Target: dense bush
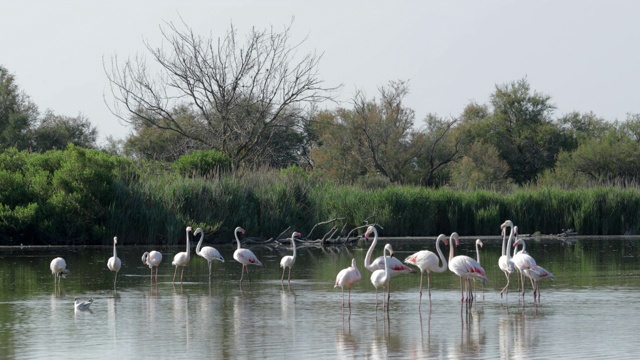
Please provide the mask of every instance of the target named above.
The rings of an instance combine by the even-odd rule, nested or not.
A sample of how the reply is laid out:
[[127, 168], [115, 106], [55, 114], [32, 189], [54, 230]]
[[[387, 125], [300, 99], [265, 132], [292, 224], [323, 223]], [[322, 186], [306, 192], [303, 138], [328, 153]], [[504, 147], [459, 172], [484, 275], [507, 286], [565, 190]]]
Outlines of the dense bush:
[[71, 145], [65, 150], [38, 154], [10, 149], [0, 153], [0, 243], [5, 244], [107, 244], [113, 236], [118, 236], [124, 244], [177, 244], [183, 242], [185, 226], [202, 227], [212, 240], [231, 241], [234, 227], [241, 225], [248, 231], [248, 236], [267, 238], [274, 237], [290, 227], [305, 234], [318, 222], [339, 218], [345, 219], [317, 229], [313, 237], [319, 237], [334, 226], [348, 230], [365, 222], [381, 224], [383, 236], [429, 236], [456, 231], [462, 235], [499, 235], [499, 223], [509, 218], [519, 226], [521, 233], [555, 234], [572, 227], [581, 234], [610, 235], [640, 232], [640, 188], [607, 187], [567, 190], [548, 188], [522, 188], [506, 193], [490, 191], [457, 191], [445, 188], [436, 189], [413, 186], [389, 186], [383, 187], [341, 186], [316, 178], [295, 167], [279, 171], [256, 171], [239, 176], [230, 174], [212, 177], [189, 177], [148, 164], [140, 164], [95, 150], [86, 150]]

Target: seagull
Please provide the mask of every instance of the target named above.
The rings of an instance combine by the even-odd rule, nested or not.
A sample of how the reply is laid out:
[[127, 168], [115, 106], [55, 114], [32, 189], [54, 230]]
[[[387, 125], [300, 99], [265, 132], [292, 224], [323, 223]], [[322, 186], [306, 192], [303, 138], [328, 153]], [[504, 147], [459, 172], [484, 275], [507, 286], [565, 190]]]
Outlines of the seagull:
[[74, 306], [75, 310], [86, 311], [84, 310], [89, 310], [90, 306], [93, 302], [93, 299], [91, 298], [87, 300], [83, 301], [77, 299], [79, 298], [74, 298]]

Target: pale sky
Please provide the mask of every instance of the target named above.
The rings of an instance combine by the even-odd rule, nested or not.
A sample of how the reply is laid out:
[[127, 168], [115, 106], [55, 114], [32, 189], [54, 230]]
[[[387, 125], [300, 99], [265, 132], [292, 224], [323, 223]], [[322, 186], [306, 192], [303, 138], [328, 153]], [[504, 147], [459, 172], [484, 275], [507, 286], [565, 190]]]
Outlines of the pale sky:
[[417, 127], [429, 112], [444, 117], [458, 117], [469, 102], [487, 103], [496, 85], [526, 78], [534, 91], [550, 95], [556, 107], [556, 118], [571, 111], [590, 112], [608, 120], [625, 120], [628, 113], [640, 114], [640, 2], [615, 0], [574, 0], [524, 1], [502, 0], [341, 1], [263, 0], [204, 1], [186, 0], [111, 1], [1, 0], [0, 5], [0, 64], [16, 77], [18, 85], [43, 112], [48, 108], [60, 115], [75, 116], [82, 114], [98, 127], [101, 143], [108, 134], [123, 139], [131, 130], [110, 113], [104, 101], [113, 101], [102, 63], [116, 55], [122, 60], [137, 54], [147, 55], [143, 39], [154, 45], [161, 45], [159, 26], [165, 21], [179, 22], [181, 17], [197, 34], [223, 37], [232, 22], [242, 37], [252, 28], [282, 28], [293, 20], [293, 40], [306, 38], [305, 47], [323, 54], [318, 73], [327, 86], [344, 85], [339, 98], [345, 107], [356, 90], [363, 90], [370, 99], [378, 95], [378, 88], [392, 80], [409, 80], [410, 92], [405, 104], [415, 110]]

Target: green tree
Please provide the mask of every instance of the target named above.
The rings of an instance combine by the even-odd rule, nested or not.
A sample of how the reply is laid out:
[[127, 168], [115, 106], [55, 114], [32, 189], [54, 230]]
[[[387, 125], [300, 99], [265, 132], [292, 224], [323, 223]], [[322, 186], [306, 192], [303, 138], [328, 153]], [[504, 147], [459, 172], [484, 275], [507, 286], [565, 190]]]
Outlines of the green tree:
[[32, 148], [37, 151], [44, 151], [54, 149], [64, 149], [70, 143], [83, 148], [93, 148], [96, 146], [97, 134], [97, 128], [91, 124], [87, 118], [81, 115], [74, 117], [63, 116], [54, 114], [52, 111], [47, 111], [37, 127], [32, 130]]
[[0, 148], [15, 147], [19, 149], [26, 149], [29, 145], [29, 130], [37, 120], [38, 114], [38, 109], [28, 96], [21, 91], [15, 82], [15, 77], [5, 68], [0, 65]]

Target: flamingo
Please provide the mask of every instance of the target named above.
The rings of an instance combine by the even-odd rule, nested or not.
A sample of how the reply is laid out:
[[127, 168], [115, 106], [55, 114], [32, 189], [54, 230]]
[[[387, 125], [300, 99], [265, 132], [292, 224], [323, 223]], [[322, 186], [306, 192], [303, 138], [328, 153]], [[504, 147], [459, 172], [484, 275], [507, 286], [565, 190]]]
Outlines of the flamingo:
[[117, 279], [117, 275], [120, 269], [122, 264], [120, 259], [117, 256], [116, 246], [117, 242], [117, 237], [114, 237], [113, 240], [114, 244], [113, 249], [113, 256], [109, 258], [107, 262], [107, 266], [109, 270], [115, 272], [114, 283], [114, 287], [115, 289]]
[[178, 266], [182, 266], [180, 281], [182, 285], [184, 269], [188, 264], [190, 259], [190, 248], [189, 235], [192, 230], [191, 225], [186, 228], [186, 251], [177, 253], [173, 258], [172, 265], [175, 266], [173, 281], [174, 284]]
[[[419, 295], [420, 294], [419, 308], [421, 307], [421, 303], [423, 282], [423, 275], [425, 271], [427, 272], [429, 299], [431, 301], [430, 280], [430, 275], [431, 271], [441, 273], [447, 270], [447, 261], [440, 248], [440, 241], [444, 241], [446, 246], [448, 244], [448, 240], [444, 234], [440, 234], [436, 240], [436, 244], [435, 245], [438, 255], [428, 250], [419, 251], [407, 257], [404, 261], [407, 264], [411, 264], [417, 266], [420, 270], [421, 274]], [[440, 261], [442, 261], [442, 266], [439, 266]]]
[[[479, 239], [477, 239], [475, 243], [476, 250], [476, 254], [477, 256], [476, 261], [479, 263], [477, 264], [481, 264], [480, 257], [480, 248], [484, 247], [483, 246], [483, 242]], [[474, 293], [476, 289], [476, 278], [473, 278], [474, 284]], [[484, 299], [484, 285], [483, 287], [483, 301]]]
[[[373, 226], [369, 226], [365, 233], [365, 237], [367, 240], [372, 232], [374, 237], [365, 257], [364, 264], [365, 268], [372, 272], [379, 269], [384, 269], [384, 263], [383, 256], [378, 257], [372, 263], [371, 259], [374, 249], [377, 243], [378, 235], [377, 229]], [[416, 273], [416, 271], [405, 265], [399, 260], [393, 257], [393, 250], [391, 250], [388, 261], [389, 263], [389, 270], [392, 277], [400, 274], [409, 273]]]
[[91, 298], [87, 300], [82, 301], [77, 298], [74, 298], [74, 309], [77, 310], [82, 311], [89, 310], [90, 306], [93, 302], [93, 299]]
[[243, 280], [243, 276], [246, 270], [247, 276], [249, 273], [247, 265], [255, 265], [262, 266], [262, 264], [252, 251], [248, 249], [241, 248], [241, 244], [238, 235], [239, 232], [243, 234], [245, 233], [245, 230], [240, 227], [236, 227], [234, 231], [235, 239], [237, 243], [237, 248], [234, 253], [233, 256], [234, 259], [242, 264], [242, 271], [240, 281], [241, 284]]
[[283, 282], [284, 274], [287, 267], [289, 268], [288, 281], [290, 285], [291, 270], [296, 260], [297, 255], [296, 250], [295, 236], [301, 237], [303, 235], [298, 232], [293, 232], [291, 238], [293, 249], [293, 255], [289, 255], [285, 256], [281, 259], [280, 265], [283, 269], [281, 280], [281, 285]]
[[[500, 226], [503, 238], [502, 245], [502, 254], [499, 260], [499, 266], [506, 276], [507, 282], [505, 286], [500, 292], [501, 298], [504, 292], [508, 295], [508, 288], [510, 280], [510, 275], [514, 270], [515, 266], [511, 258], [511, 245], [514, 233], [514, 226], [512, 220], [507, 220]], [[505, 242], [506, 238], [506, 227], [510, 227], [510, 232], [508, 242]]]
[[551, 279], [555, 279], [555, 275], [550, 272], [542, 267], [538, 265], [534, 268], [524, 270], [525, 275], [531, 279], [534, 289], [534, 302], [537, 294], [537, 299], [539, 303], [540, 297], [539, 280], [548, 278]]
[[[390, 279], [391, 277], [389, 263], [386, 253], [387, 251], [391, 253], [392, 252], [392, 248], [390, 244], [386, 244], [383, 251], [384, 270], [378, 269], [373, 272], [371, 276], [371, 281], [376, 289], [376, 309], [378, 306], [378, 287], [383, 287], [383, 293], [386, 286], [388, 292], [387, 301], [387, 305], [386, 307], [388, 311], [390, 292]], [[384, 296], [383, 298], [383, 310], [385, 307]]]
[[525, 260], [525, 265], [522, 270], [524, 276], [528, 277], [530, 279], [534, 293], [534, 301], [540, 299], [539, 280], [547, 278], [554, 279], [555, 275], [535, 263], [535, 260], [526, 253], [526, 248], [525, 241], [522, 239], [516, 238], [516, 242], [514, 244], [514, 248], [521, 244], [523, 246], [522, 250], [518, 254], [524, 259], [529, 261], [527, 263]]
[[65, 260], [61, 257], [56, 257], [51, 261], [50, 265], [50, 269], [53, 275], [55, 275], [54, 282], [55, 286], [59, 286], [61, 278], [66, 278], [70, 271], [66, 268], [66, 264]]
[[196, 247], [196, 254], [202, 257], [207, 260], [208, 264], [209, 272], [209, 280], [211, 277], [211, 264], [212, 260], [216, 260], [224, 263], [224, 259], [221, 255], [218, 250], [210, 246], [206, 246], [201, 248], [204, 238], [204, 232], [201, 228], [197, 228], [194, 233], [194, 236], [200, 234], [200, 238], [198, 243]]
[[145, 252], [142, 256], [142, 261], [144, 265], [148, 265], [150, 269], [151, 273], [150, 276], [150, 280], [154, 279], [153, 278], [153, 267], [156, 267], [156, 281], [157, 283], [158, 271], [159, 265], [162, 260], [162, 254], [157, 251], [153, 250], [150, 252]]
[[344, 287], [348, 288], [348, 304], [350, 308], [350, 291], [353, 285], [358, 282], [361, 278], [361, 274], [357, 266], [356, 259], [352, 258], [351, 266], [340, 271], [337, 275], [334, 287], [335, 288], [339, 286], [342, 288], [342, 307], [344, 307]]
[[[524, 297], [525, 290], [524, 279], [525, 275], [524, 270], [533, 268], [537, 266], [536, 260], [526, 252], [524, 242], [518, 239], [518, 227], [514, 226], [515, 241], [513, 245], [514, 249], [514, 254], [512, 260], [515, 266], [519, 273], [519, 284], [522, 284], [522, 296]], [[521, 242], [523, 245], [523, 250], [516, 252], [517, 247]], [[532, 289], [534, 285], [531, 279]]]
[[[459, 246], [459, 235], [455, 232], [450, 235], [450, 241], [449, 270], [460, 277], [460, 281], [462, 298], [461, 301], [465, 301], [462, 280], [464, 277], [468, 288], [470, 278], [481, 279], [485, 285], [487, 278], [484, 270], [477, 261], [468, 256], [462, 255], [454, 256], [454, 245]], [[468, 300], [472, 302], [473, 295], [470, 293]]]

